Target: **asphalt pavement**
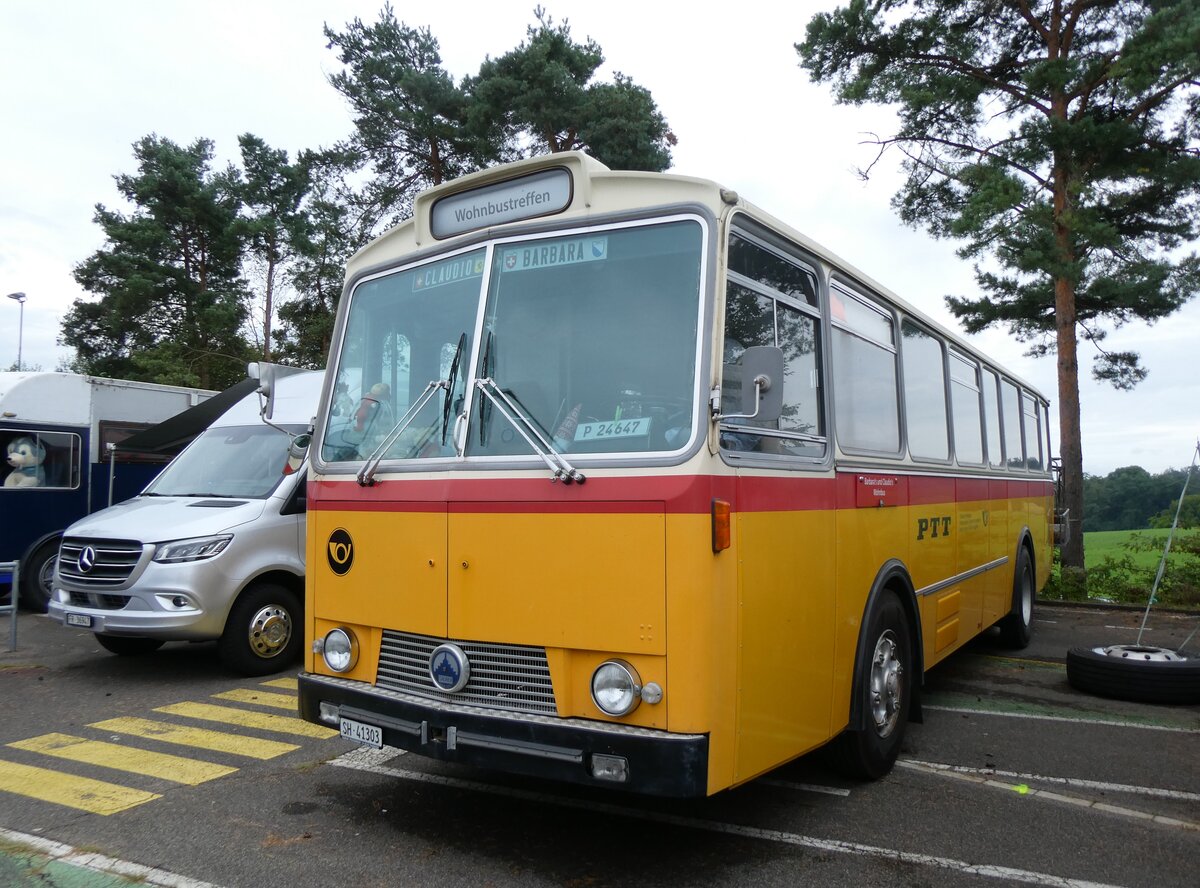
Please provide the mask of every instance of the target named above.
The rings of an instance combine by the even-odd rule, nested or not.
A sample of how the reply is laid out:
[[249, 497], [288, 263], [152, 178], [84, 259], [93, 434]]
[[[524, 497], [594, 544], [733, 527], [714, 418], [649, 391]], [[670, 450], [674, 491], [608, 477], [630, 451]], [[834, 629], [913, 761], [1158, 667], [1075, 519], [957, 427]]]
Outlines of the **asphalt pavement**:
[[897, 768], [881, 782], [862, 784], [839, 777], [819, 751], [708, 800], [669, 802], [575, 788], [421, 759], [395, 750], [367, 750], [294, 719], [295, 671], [260, 679], [238, 677], [222, 668], [212, 644], [170, 644], [147, 658], [113, 657], [85, 633], [28, 613], [19, 615], [17, 649], [7, 652], [8, 618], [0, 614], [0, 877], [0, 888], [115, 888], [126, 883], [194, 888], [294, 888], [296, 884], [561, 886], [750, 884], [772, 888], [796, 885], [1195, 885], [1200, 848], [1200, 705], [1155, 706], [1083, 695], [1067, 685], [1063, 663], [1068, 648], [1123, 643], [1178, 647], [1200, 622], [1200, 617], [1154, 610], [1143, 630], [1140, 610], [1042, 604], [1032, 644], [1014, 655], [985, 635], [926, 675], [924, 723], [911, 725]]

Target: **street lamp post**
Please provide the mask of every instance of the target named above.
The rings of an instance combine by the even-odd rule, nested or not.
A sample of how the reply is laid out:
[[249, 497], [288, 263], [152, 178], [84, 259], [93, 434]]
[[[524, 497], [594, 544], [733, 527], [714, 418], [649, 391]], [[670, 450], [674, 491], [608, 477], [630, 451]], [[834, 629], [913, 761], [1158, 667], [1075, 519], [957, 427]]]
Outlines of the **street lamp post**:
[[24, 292], [7, 293], [7, 297], [16, 301], [20, 304], [19, 331], [18, 336], [18, 347], [17, 368], [18, 372], [22, 370], [23, 321], [23, 312], [24, 304], [27, 298]]

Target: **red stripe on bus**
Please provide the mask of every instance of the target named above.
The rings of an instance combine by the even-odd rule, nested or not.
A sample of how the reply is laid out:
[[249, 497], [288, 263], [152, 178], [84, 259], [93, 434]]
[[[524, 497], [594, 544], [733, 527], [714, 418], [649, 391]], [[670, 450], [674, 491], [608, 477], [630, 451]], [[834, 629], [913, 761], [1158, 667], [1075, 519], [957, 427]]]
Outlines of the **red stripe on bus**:
[[366, 488], [347, 482], [316, 481], [309, 484], [308, 508], [320, 511], [472, 512], [495, 513], [645, 513], [663, 510], [675, 514], [704, 514], [710, 512], [713, 498], [725, 500], [738, 512], [832, 510], [881, 505], [862, 496], [864, 487], [883, 487], [882, 507], [917, 506], [1051, 495], [1052, 488], [1049, 480], [1012, 480], [941, 476], [891, 475], [885, 472], [841, 472], [835, 478], [804, 476], [726, 476], [676, 475], [653, 477], [592, 477], [584, 485], [551, 483], [546, 479], [456, 479], [384, 480]]

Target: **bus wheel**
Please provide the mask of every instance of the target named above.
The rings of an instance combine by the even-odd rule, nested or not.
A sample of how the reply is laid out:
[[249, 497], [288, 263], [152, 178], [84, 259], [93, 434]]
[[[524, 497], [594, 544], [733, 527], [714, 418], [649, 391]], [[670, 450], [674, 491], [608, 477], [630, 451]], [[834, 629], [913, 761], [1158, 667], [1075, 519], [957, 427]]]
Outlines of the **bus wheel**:
[[870, 653], [868, 661], [859, 664], [855, 680], [855, 690], [862, 708], [862, 729], [846, 730], [838, 739], [843, 770], [853, 777], [874, 780], [889, 774], [898, 755], [908, 720], [911, 697], [913, 660], [910, 627], [902, 606], [894, 594], [887, 593], [871, 613], [866, 629]]
[[59, 537], [44, 542], [20, 567], [21, 578], [20, 601], [27, 610], [37, 613], [46, 613], [52, 592], [53, 576], [57, 561], [60, 542]]
[[264, 582], [249, 587], [239, 598], [231, 610], [218, 645], [220, 656], [229, 668], [244, 675], [265, 675], [282, 670], [299, 656], [302, 639], [301, 609], [297, 597], [284, 586], [276, 583]]
[[144, 637], [134, 637], [107, 635], [96, 633], [95, 637], [98, 643], [109, 652], [121, 656], [140, 656], [154, 652], [164, 644], [163, 640]]
[[1022, 649], [1028, 646], [1032, 636], [1035, 589], [1034, 572], [1028, 549], [1021, 545], [1014, 575], [1014, 585], [1012, 607], [1010, 613], [999, 621], [1000, 637], [1002, 644], [1013, 649]]
[[1078, 690], [1105, 697], [1138, 702], [1174, 704], [1200, 703], [1200, 660], [1168, 649], [1148, 646], [1119, 644], [1105, 647], [1069, 649], [1066, 658], [1067, 677], [1070, 685]]

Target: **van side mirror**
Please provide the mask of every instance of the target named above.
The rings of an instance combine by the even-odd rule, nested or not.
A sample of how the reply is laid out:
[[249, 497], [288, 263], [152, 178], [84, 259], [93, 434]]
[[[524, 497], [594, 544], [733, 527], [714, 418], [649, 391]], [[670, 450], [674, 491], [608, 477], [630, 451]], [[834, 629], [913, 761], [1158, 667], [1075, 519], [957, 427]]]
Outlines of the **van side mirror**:
[[266, 421], [273, 419], [274, 394], [277, 381], [282, 377], [301, 372], [299, 369], [266, 362], [252, 362], [247, 365], [247, 376], [258, 381], [259, 385], [257, 391], [261, 399], [261, 414]]
[[741, 385], [740, 413], [720, 415], [719, 419], [753, 419], [760, 422], [773, 422], [781, 416], [783, 407], [784, 356], [781, 348], [770, 346], [753, 346], [745, 350], [738, 360]]

